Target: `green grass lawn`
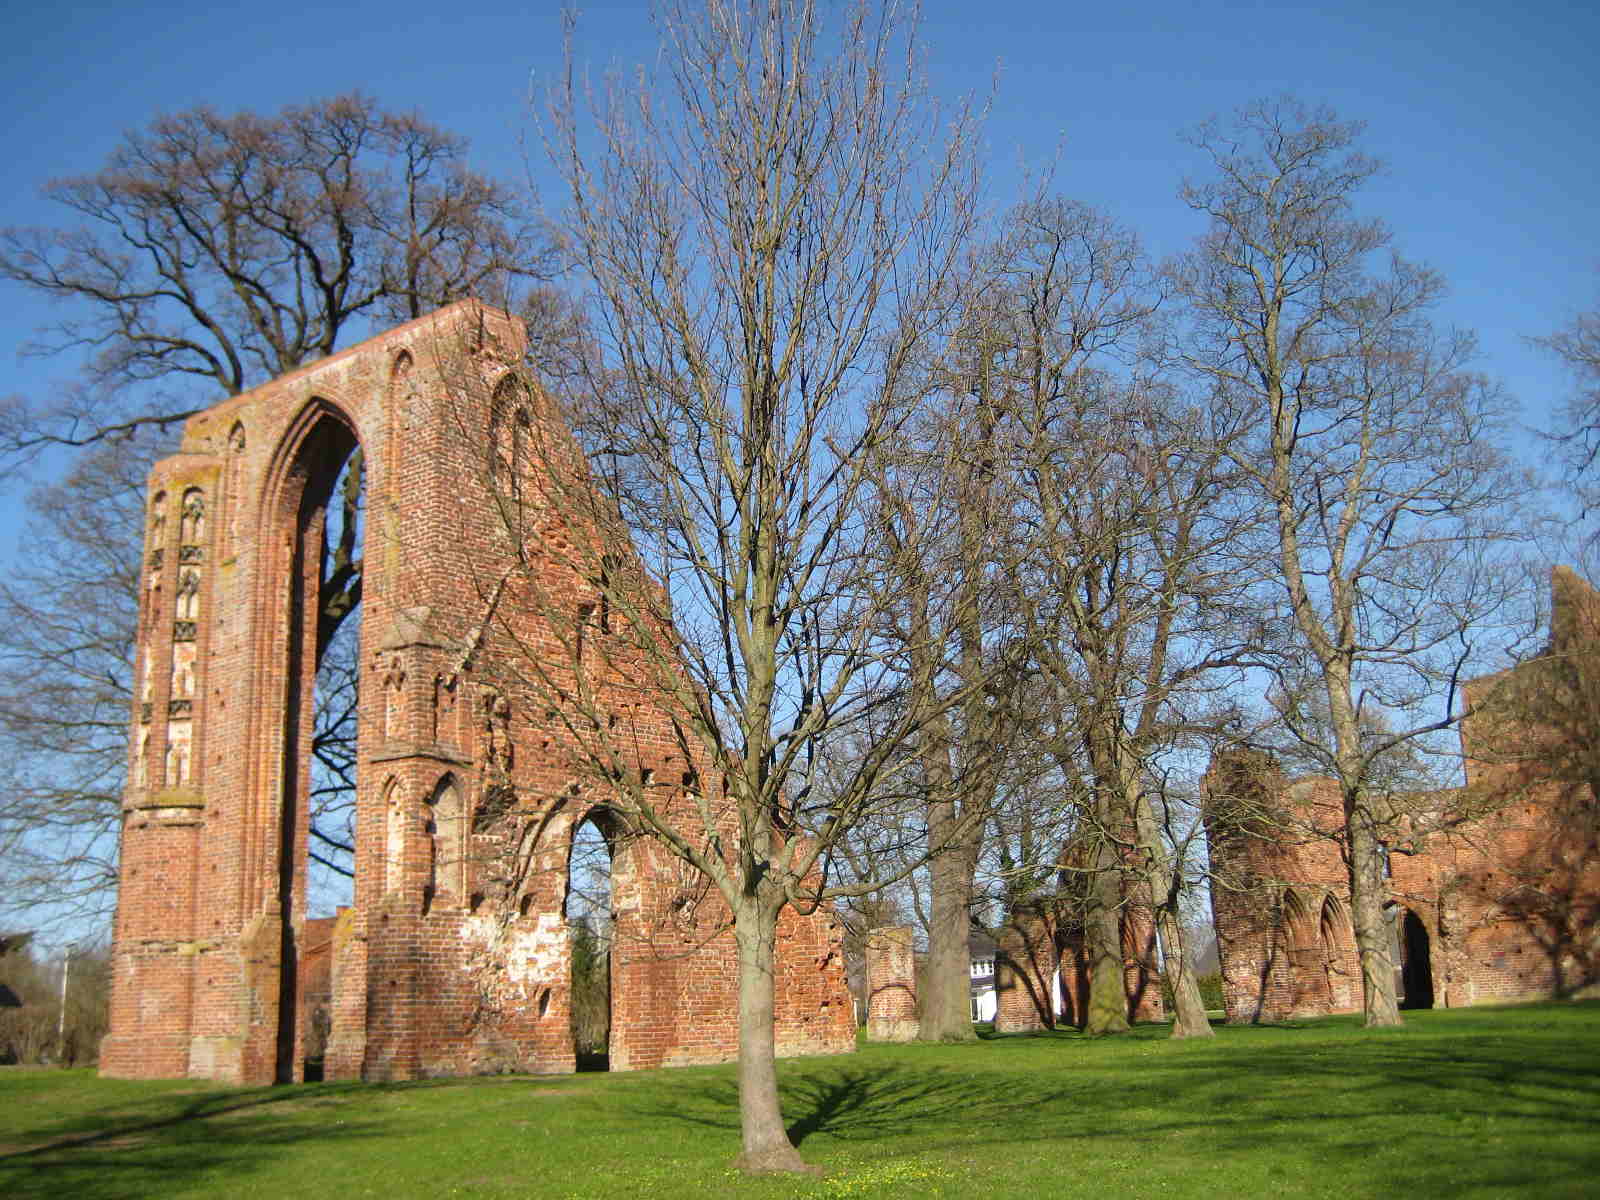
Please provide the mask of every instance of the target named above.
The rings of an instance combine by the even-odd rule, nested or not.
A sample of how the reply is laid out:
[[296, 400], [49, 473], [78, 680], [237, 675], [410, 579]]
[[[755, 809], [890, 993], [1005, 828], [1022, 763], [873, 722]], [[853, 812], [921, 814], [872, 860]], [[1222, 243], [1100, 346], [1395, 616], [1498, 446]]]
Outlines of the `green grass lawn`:
[[782, 1063], [785, 1111], [803, 1154], [828, 1173], [820, 1179], [742, 1179], [727, 1167], [738, 1147], [735, 1078], [731, 1067], [560, 1077], [507, 1077], [394, 1085], [331, 1084], [235, 1090], [185, 1081], [142, 1083], [98, 1080], [91, 1072], [0, 1068], [0, 1197], [331, 1197], [335, 1198], [791, 1196], [1176, 1197], [1559, 1197], [1600, 1196], [1600, 1003], [1411, 1013], [1404, 1029], [1367, 1034], [1349, 1017], [1275, 1027], [1225, 1028], [1209, 1043], [1173, 1043], [1158, 1026], [1099, 1043], [1071, 1034], [1000, 1038], [953, 1047], [865, 1047], [856, 1055]]

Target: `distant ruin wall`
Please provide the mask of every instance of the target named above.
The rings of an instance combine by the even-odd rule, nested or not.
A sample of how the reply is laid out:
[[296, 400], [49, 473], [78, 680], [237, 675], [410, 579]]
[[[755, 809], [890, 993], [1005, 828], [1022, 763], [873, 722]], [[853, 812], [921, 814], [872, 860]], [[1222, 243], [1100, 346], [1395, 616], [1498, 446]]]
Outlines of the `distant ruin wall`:
[[[1452, 791], [1404, 797], [1388, 851], [1388, 896], [1402, 1006], [1423, 1007], [1512, 1002], [1592, 994], [1600, 985], [1600, 810], [1584, 764], [1600, 734], [1593, 681], [1600, 678], [1600, 596], [1573, 573], [1560, 567], [1553, 573], [1552, 636], [1545, 653], [1514, 672], [1472, 682], [1465, 688], [1472, 711], [1460, 729], [1468, 784]], [[1207, 821], [1213, 877], [1211, 896], [1229, 1022], [1269, 1021], [1361, 1010], [1361, 975], [1350, 917], [1349, 879], [1339, 840], [1344, 808], [1334, 779], [1291, 779], [1266, 755], [1233, 755], [1214, 763], [1207, 782]]]
[[908, 926], [878, 928], [869, 932], [866, 943], [866, 965], [868, 996], [867, 1038], [874, 1041], [907, 1042], [917, 1039], [920, 1025], [917, 1013], [916, 978], [913, 929]]

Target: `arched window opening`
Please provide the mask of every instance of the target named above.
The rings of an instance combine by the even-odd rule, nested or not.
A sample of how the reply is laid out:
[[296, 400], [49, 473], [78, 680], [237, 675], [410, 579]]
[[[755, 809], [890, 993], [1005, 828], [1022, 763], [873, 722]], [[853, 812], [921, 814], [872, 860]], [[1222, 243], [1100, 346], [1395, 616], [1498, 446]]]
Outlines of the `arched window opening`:
[[226, 517], [226, 543], [221, 552], [226, 559], [237, 555], [238, 547], [239, 514], [243, 506], [243, 475], [246, 434], [242, 423], [236, 422], [230, 431], [224, 481], [224, 490], [221, 499]]
[[402, 791], [395, 780], [391, 779], [386, 786], [384, 793], [385, 839], [385, 874], [384, 889], [386, 893], [398, 891], [403, 888], [406, 844], [406, 814]]
[[432, 740], [435, 744], [456, 743], [460, 737], [456, 705], [460, 678], [456, 673], [435, 675], [433, 686], [432, 723]]
[[516, 377], [508, 375], [495, 387], [490, 404], [487, 466], [491, 491], [499, 508], [504, 529], [519, 540], [523, 537], [527, 485], [531, 473], [533, 449], [533, 431], [527, 389]]
[[1331, 894], [1325, 898], [1321, 911], [1318, 929], [1320, 939], [1323, 971], [1326, 981], [1330, 1007], [1335, 1011], [1354, 1007], [1354, 990], [1358, 977], [1350, 968], [1350, 949], [1354, 946], [1348, 917], [1337, 897]]
[[620, 574], [621, 560], [619, 556], [614, 554], [607, 554], [602, 557], [599, 585], [600, 599], [599, 628], [602, 633], [609, 634], [613, 631], [613, 619], [612, 592]]
[[1344, 941], [1343, 932], [1342, 914], [1336, 899], [1331, 895], [1324, 900], [1319, 922], [1319, 932], [1324, 961], [1335, 964], [1340, 958]]
[[317, 622], [317, 667], [314, 685], [308, 897], [309, 916], [331, 915], [353, 901], [356, 804], [356, 741], [360, 686], [360, 642], [365, 490], [364, 456], [358, 445], [349, 451], [334, 478], [325, 499]]
[[520, 493], [520, 482], [516, 468], [518, 455], [518, 400], [516, 383], [509, 375], [497, 385], [491, 400], [489, 435], [489, 469], [492, 486], [497, 496], [516, 498]]
[[564, 908], [570, 943], [570, 1016], [578, 1070], [605, 1070], [609, 1068], [612, 987], [613, 905], [614, 854], [611, 839], [601, 825], [605, 818], [599, 811], [590, 813], [574, 831], [568, 863], [568, 889]]
[[[278, 821], [272, 855], [276, 872], [265, 894], [250, 899], [265, 902], [280, 930], [275, 1065], [277, 1082], [294, 1082], [307, 1067], [317, 1019], [303, 972], [324, 950], [335, 912], [354, 898], [357, 863], [370, 862], [378, 876], [363, 886], [381, 888], [385, 876], [383, 845], [370, 854], [357, 854], [354, 803], [356, 782], [355, 729], [358, 622], [353, 620], [361, 598], [363, 452], [353, 424], [335, 406], [314, 399], [293, 420], [265, 475], [259, 511], [264, 582], [256, 618], [278, 637], [273, 657], [262, 660], [259, 682], [280, 724], [275, 739]], [[213, 514], [183, 506], [189, 529], [203, 530]]]
[[[143, 635], [147, 642], [162, 619], [161, 604], [165, 554], [166, 510], [167, 494], [160, 491], [152, 501], [150, 517], [147, 551], [149, 568], [146, 573], [146, 592], [142, 609]], [[151, 665], [147, 652], [145, 684], [141, 700], [150, 701], [148, 673]]]
[[1283, 906], [1285, 922], [1292, 935], [1296, 944], [1300, 943], [1310, 920], [1310, 914], [1303, 898], [1294, 889], [1286, 889], [1283, 898]]
[[166, 511], [167, 494], [163, 490], [153, 498], [151, 506], [149, 540], [148, 549], [152, 556], [152, 565], [159, 565], [162, 560], [159, 556], [165, 545]]
[[418, 416], [414, 409], [417, 398], [417, 387], [418, 381], [413, 357], [408, 350], [401, 350], [393, 360], [389, 388], [389, 398], [391, 409], [391, 418], [404, 427], [409, 428]]
[[182, 500], [180, 519], [180, 558], [184, 557], [181, 553], [182, 548], [203, 546], [205, 538], [206, 505], [203, 491], [197, 487], [185, 490]]
[[1285, 890], [1283, 897], [1283, 913], [1286, 941], [1285, 947], [1289, 977], [1291, 1011], [1299, 1013], [1328, 1011], [1330, 1000], [1319, 927], [1320, 907], [1314, 912], [1306, 896], [1291, 888]]

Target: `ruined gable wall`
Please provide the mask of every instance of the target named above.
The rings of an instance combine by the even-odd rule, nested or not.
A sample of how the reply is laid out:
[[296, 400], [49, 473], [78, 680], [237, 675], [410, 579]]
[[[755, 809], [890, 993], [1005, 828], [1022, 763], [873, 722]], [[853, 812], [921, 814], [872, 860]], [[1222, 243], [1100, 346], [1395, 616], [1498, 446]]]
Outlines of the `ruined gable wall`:
[[[155, 467], [140, 662], [144, 687], [134, 713], [110, 1034], [101, 1059], [108, 1075], [193, 1075], [252, 1083], [299, 1072], [304, 1034], [292, 1014], [304, 989], [293, 975], [304, 937], [305, 846], [315, 603], [321, 524], [300, 505], [355, 440], [367, 455], [355, 904], [334, 926], [328, 1077], [399, 1078], [489, 1070], [571, 1070], [565, 901], [567, 848], [575, 824], [607, 798], [574, 767], [573, 713], [551, 708], [548, 687], [526, 664], [571, 659], [573, 637], [551, 614], [594, 606], [593, 585], [556, 552], [522, 572], [537, 595], [507, 595], [506, 482], [485, 459], [492, 387], [520, 337], [505, 318], [468, 302], [415, 322], [204, 412], [189, 423], [181, 452]], [[682, 870], [648, 840], [619, 837], [613, 989], [614, 1066], [713, 1061], [735, 1054], [732, 947], [720, 902], [684, 904]], [[823, 914], [786, 917], [779, 1011], [779, 1052], [843, 1051], [852, 1045], [836, 928]], [[636, 752], [627, 766], [679, 791], [706, 771], [685, 759], [666, 716], [604, 657], [595, 657], [593, 705], [625, 720]], [[193, 548], [180, 527], [183, 495], [198, 488], [206, 498], [206, 526]], [[172, 567], [181, 556], [200, 578], [179, 597]], [[524, 478], [519, 509], [538, 508]], [[178, 679], [193, 695], [176, 705]]]

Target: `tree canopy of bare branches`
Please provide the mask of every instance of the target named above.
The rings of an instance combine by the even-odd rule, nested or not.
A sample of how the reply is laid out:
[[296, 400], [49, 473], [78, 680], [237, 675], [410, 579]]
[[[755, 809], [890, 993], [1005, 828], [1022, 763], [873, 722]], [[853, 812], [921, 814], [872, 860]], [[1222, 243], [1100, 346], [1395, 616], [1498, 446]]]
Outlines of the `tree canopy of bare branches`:
[[1592, 512], [1600, 501], [1600, 488], [1595, 479], [1596, 458], [1600, 456], [1600, 311], [1592, 310], [1578, 315], [1566, 326], [1545, 338], [1535, 339], [1535, 343], [1556, 357], [1570, 372], [1573, 388], [1556, 413], [1550, 434], [1562, 448], [1566, 478], [1586, 513]]
[[[1286, 99], [1251, 104], [1231, 122], [1202, 125], [1192, 140], [1212, 161], [1210, 178], [1186, 184], [1181, 196], [1210, 222], [1205, 236], [1173, 269], [1173, 282], [1191, 321], [1186, 362], [1220, 407], [1231, 407], [1253, 432], [1232, 454], [1271, 515], [1271, 534], [1260, 553], [1274, 565], [1275, 585], [1261, 594], [1271, 621], [1295, 632], [1295, 646], [1279, 671], [1286, 717], [1305, 757], [1339, 781], [1368, 1025], [1399, 1023], [1387, 930], [1382, 913], [1383, 849], [1392, 804], [1376, 780], [1386, 756], [1455, 720], [1456, 685], [1464, 669], [1493, 642], [1510, 600], [1513, 574], [1494, 570], [1496, 552], [1517, 534], [1513, 507], [1520, 487], [1499, 447], [1500, 397], [1493, 383], [1471, 370], [1472, 338], [1436, 328], [1431, 319], [1444, 290], [1439, 275], [1394, 253], [1384, 226], [1355, 214], [1355, 198], [1378, 165], [1356, 148], [1361, 127]], [[1292, 720], [1296, 711], [1326, 712], [1327, 720]], [[1317, 693], [1317, 703], [1295, 707], [1305, 688]]]
[[1158, 800], [1174, 755], [1190, 750], [1228, 708], [1218, 697], [1251, 654], [1243, 601], [1248, 576], [1235, 551], [1253, 519], [1227, 451], [1238, 425], [1175, 392], [1153, 356], [1161, 289], [1133, 234], [1085, 206], [1054, 200], [1031, 203], [1013, 214], [1004, 244], [1001, 295], [1010, 296], [1005, 354], [994, 363], [1005, 384], [1006, 459], [1017, 478], [1013, 574], [1020, 628], [1038, 694], [1026, 735], [1062, 792], [1058, 804], [1072, 808], [1072, 894], [1079, 899], [1089, 965], [1088, 1031], [1102, 1034], [1127, 1029], [1119, 918], [1131, 895], [1148, 899], [1162, 930], [1182, 1035], [1210, 1032], [1183, 953], [1177, 905], [1185, 870], [1173, 855], [1185, 839], [1162, 827], [1168, 811]]
[[57, 303], [64, 315], [29, 348], [38, 353], [82, 355], [84, 383], [53, 402], [15, 405], [0, 430], [0, 450], [14, 457], [51, 443], [79, 445], [147, 425], [169, 427], [218, 393], [234, 394], [335, 350], [356, 322], [404, 320], [466, 295], [504, 292], [513, 279], [544, 272], [545, 247], [507, 188], [467, 167], [465, 141], [412, 114], [386, 112], [371, 97], [353, 93], [266, 115], [247, 112], [224, 116], [205, 107], [158, 118], [146, 129], [129, 133], [99, 173], [53, 181], [44, 190], [72, 222], [56, 229], [12, 228], [0, 233], [0, 276]]
[[108, 918], [115, 898], [117, 845], [130, 713], [144, 504], [144, 476], [152, 455], [147, 445], [95, 448], [61, 482], [38, 488], [28, 500], [28, 518], [16, 565], [0, 587], [0, 679], [4, 679], [4, 702], [0, 706], [0, 743], [5, 746], [6, 774], [0, 813], [0, 910], [26, 915], [30, 923]]

